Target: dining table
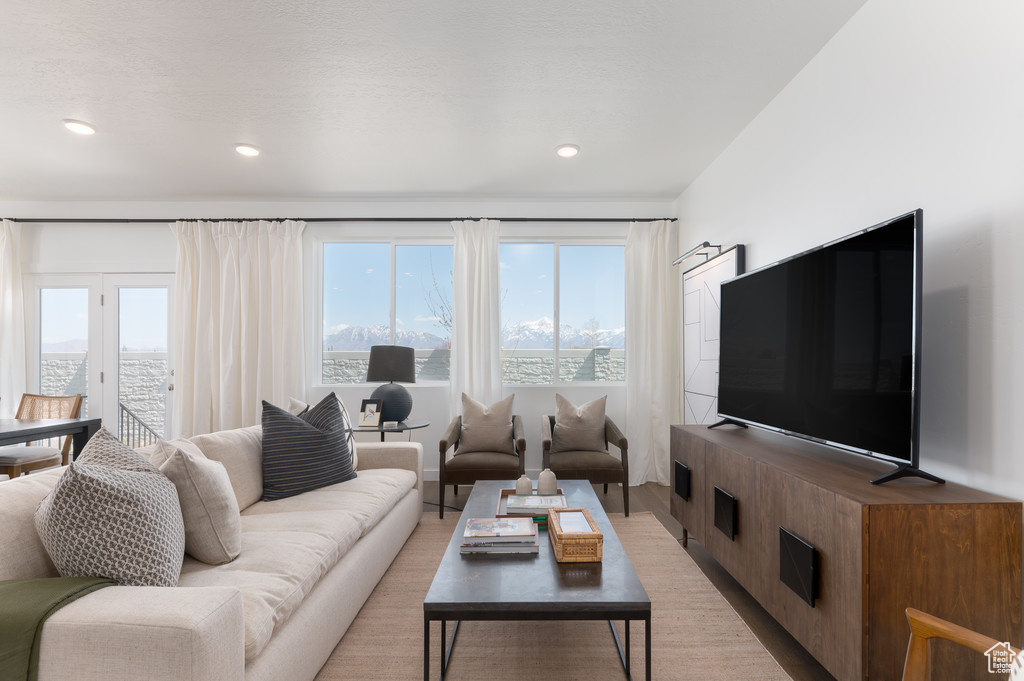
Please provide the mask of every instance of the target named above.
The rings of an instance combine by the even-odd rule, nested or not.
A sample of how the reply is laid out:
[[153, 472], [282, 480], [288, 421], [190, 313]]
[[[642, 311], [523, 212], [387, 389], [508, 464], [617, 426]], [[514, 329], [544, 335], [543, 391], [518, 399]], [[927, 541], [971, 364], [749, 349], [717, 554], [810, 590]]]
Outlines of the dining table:
[[101, 418], [77, 418], [31, 419], [0, 419], [0, 446], [30, 442], [72, 434], [72, 459], [77, 458], [88, 441], [100, 428]]

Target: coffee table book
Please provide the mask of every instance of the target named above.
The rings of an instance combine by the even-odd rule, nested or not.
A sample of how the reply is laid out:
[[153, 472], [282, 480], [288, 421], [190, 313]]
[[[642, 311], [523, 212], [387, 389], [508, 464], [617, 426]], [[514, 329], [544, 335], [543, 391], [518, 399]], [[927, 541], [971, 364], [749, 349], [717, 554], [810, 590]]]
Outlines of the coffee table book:
[[[514, 489], [500, 489], [495, 514], [498, 517], [533, 516], [535, 521], [539, 522], [546, 523], [548, 507], [540, 507], [536, 509], [526, 510], [515, 512], [509, 510], [508, 505], [509, 499], [513, 497], [519, 496]], [[565, 495], [562, 489], [558, 488], [554, 495], [538, 495], [535, 493], [528, 496], [538, 497], [564, 497]]]
[[462, 544], [460, 547], [460, 553], [464, 555], [475, 554], [499, 554], [503, 555], [512, 554], [538, 554], [540, 545], [539, 538], [539, 534], [535, 534], [531, 540], [523, 542], [513, 542], [482, 544]]
[[484, 543], [521, 542], [530, 540], [538, 533], [532, 519], [524, 517], [505, 517], [503, 518], [471, 518], [467, 520], [463, 538], [463, 544]]
[[537, 515], [551, 508], [566, 508], [567, 504], [564, 495], [525, 495], [514, 494], [507, 497], [506, 511], [510, 514]]
[[467, 520], [460, 549], [460, 553], [537, 553], [539, 549], [539, 537], [537, 528], [532, 519], [527, 517], [507, 517], [505, 518], [471, 518]]

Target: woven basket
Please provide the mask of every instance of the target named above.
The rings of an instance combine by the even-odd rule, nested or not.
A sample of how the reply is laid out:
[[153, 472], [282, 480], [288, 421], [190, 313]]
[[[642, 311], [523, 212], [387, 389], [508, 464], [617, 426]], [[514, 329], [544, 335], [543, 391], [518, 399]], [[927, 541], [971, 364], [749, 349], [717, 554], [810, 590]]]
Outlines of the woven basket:
[[[548, 515], [548, 535], [552, 545], [556, 561], [561, 563], [574, 562], [598, 562], [602, 561], [603, 545], [603, 536], [588, 510], [583, 508], [569, 508], [565, 509], [550, 509]], [[558, 517], [564, 513], [582, 512], [592, 530], [588, 532], [565, 532]]]

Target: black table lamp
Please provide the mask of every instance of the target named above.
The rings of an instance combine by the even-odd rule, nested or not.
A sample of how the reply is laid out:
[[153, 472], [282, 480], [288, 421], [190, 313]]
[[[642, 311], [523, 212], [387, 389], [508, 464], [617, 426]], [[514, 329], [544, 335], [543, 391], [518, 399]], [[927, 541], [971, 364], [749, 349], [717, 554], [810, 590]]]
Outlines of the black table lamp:
[[393, 345], [371, 345], [366, 382], [388, 381], [372, 391], [371, 398], [382, 400], [381, 421], [404, 421], [412, 410], [412, 396], [404, 386], [393, 382], [415, 383], [415, 357], [413, 348]]

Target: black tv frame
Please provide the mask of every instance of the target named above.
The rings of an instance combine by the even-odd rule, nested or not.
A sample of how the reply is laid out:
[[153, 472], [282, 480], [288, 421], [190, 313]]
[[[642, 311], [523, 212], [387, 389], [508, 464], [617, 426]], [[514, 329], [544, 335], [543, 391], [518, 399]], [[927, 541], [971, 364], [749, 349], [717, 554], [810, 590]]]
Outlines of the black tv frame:
[[923, 210], [919, 208], [909, 212], [788, 257], [738, 276], [737, 279], [746, 277], [829, 247], [912, 216], [914, 220], [914, 256], [913, 353], [911, 408], [911, 454], [909, 462], [835, 442], [757, 422], [721, 412], [717, 413], [721, 420], [708, 426], [710, 430], [727, 424], [745, 428], [750, 425], [888, 462], [895, 465], [896, 469], [870, 481], [874, 486], [905, 477], [919, 477], [942, 485], [946, 481], [919, 468], [920, 456], [921, 384], [923, 281]]

